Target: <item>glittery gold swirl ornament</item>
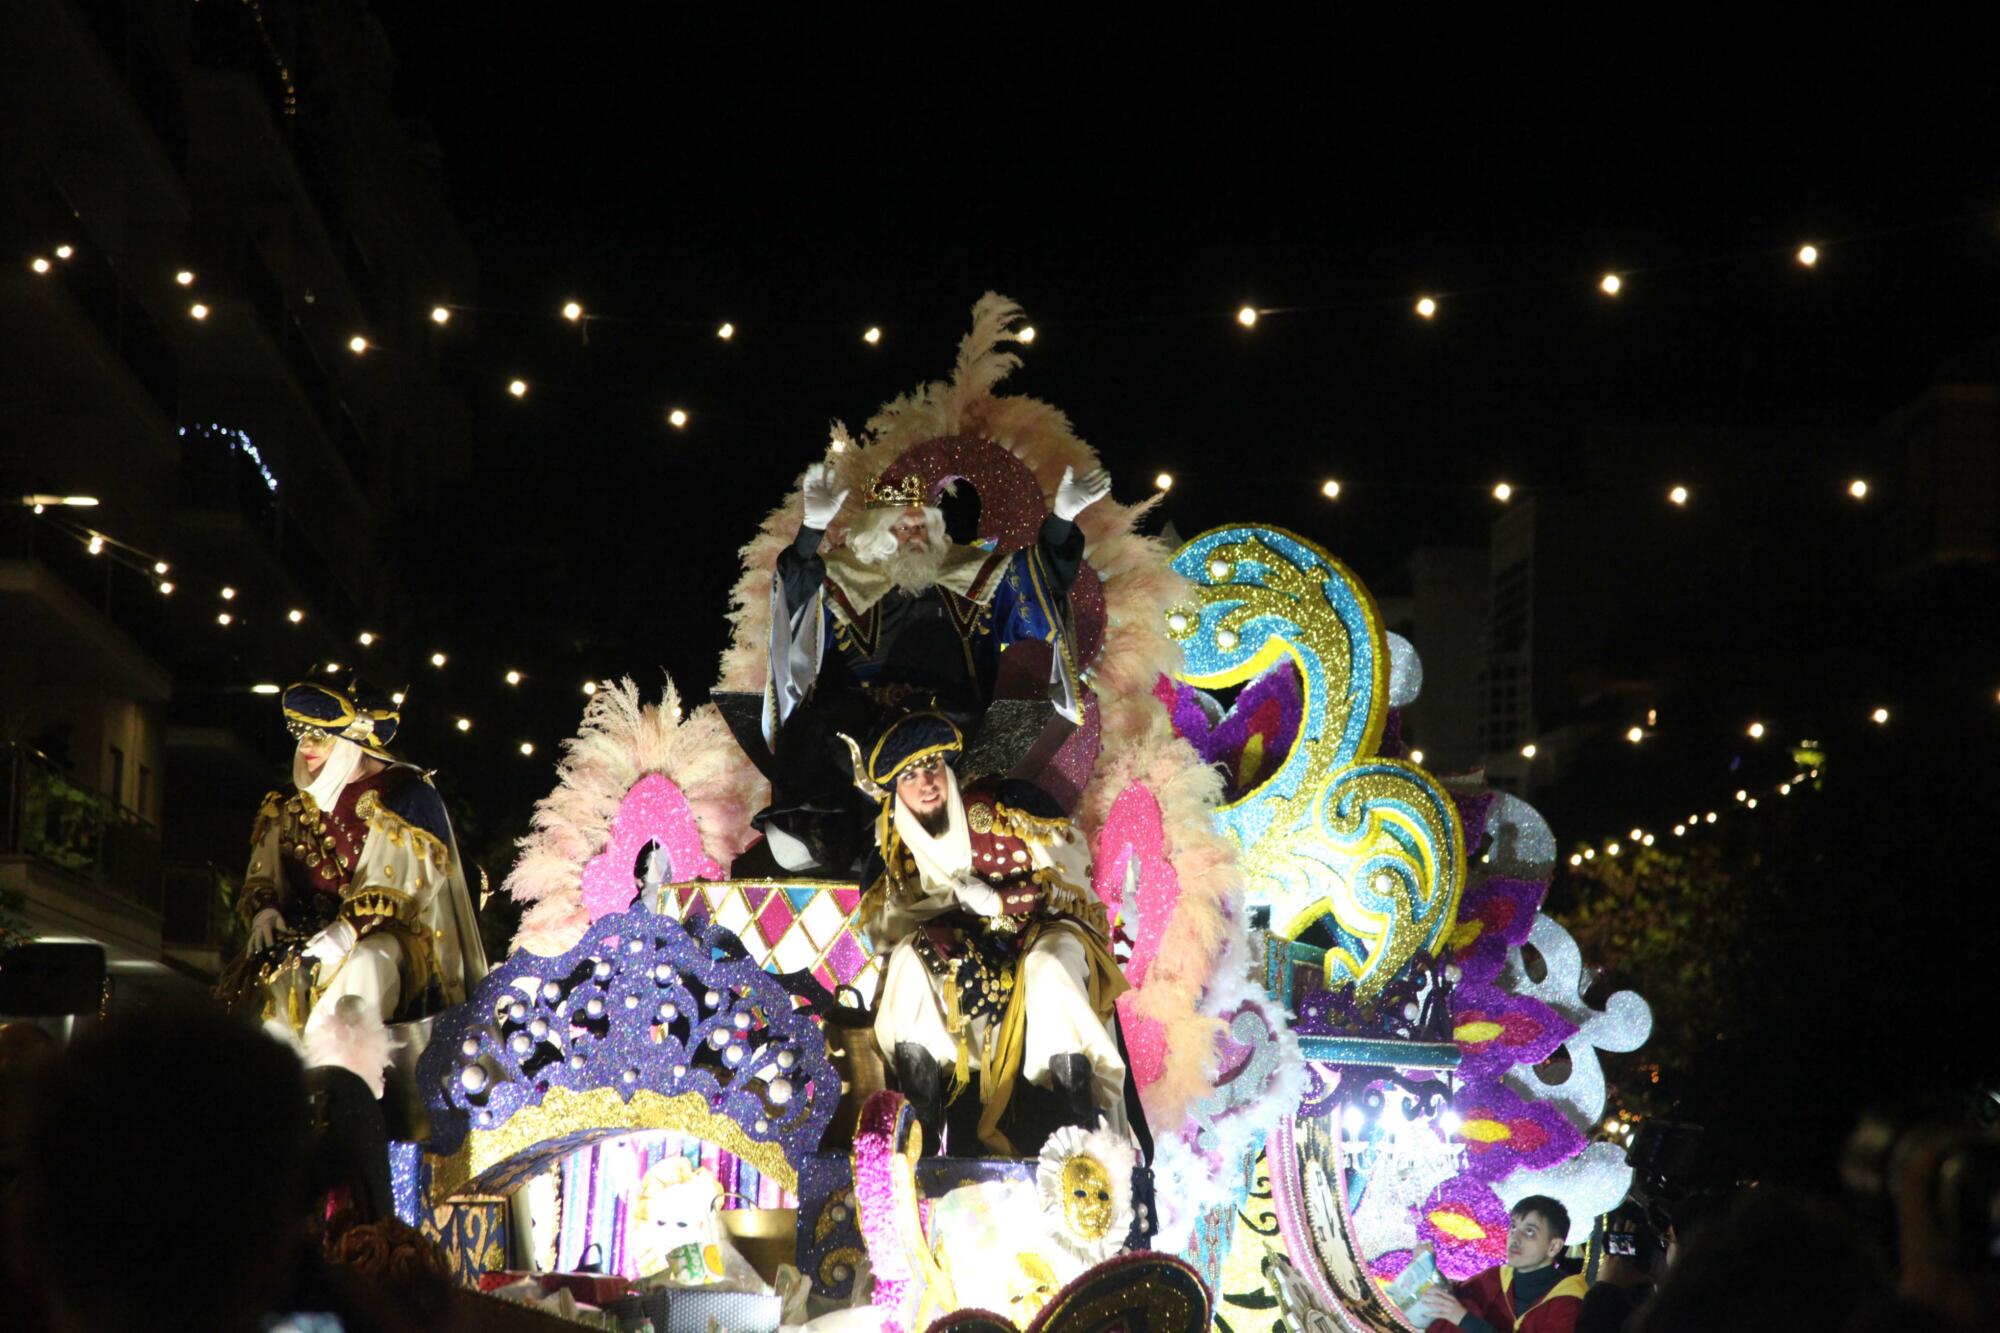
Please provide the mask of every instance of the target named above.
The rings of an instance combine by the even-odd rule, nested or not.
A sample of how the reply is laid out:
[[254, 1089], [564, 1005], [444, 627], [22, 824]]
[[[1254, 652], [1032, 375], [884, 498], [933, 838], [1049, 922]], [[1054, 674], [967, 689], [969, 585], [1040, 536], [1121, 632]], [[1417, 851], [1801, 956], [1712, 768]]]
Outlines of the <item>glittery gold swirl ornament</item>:
[[1183, 680], [1202, 689], [1223, 689], [1245, 684], [1288, 659], [1302, 679], [1304, 703], [1298, 739], [1275, 770], [1252, 790], [1217, 812], [1217, 823], [1239, 846], [1249, 902], [1270, 907], [1274, 931], [1289, 938], [1325, 919], [1335, 940], [1327, 955], [1329, 985], [1351, 985], [1362, 1001], [1372, 1000], [1418, 951], [1436, 954], [1454, 921], [1465, 878], [1464, 836], [1454, 804], [1421, 767], [1376, 755], [1390, 705], [1391, 648], [1374, 600], [1353, 573], [1312, 542], [1277, 528], [1244, 524], [1210, 531], [1184, 545], [1173, 559], [1174, 568], [1197, 585], [1198, 602], [1169, 610], [1167, 629], [1184, 650]]

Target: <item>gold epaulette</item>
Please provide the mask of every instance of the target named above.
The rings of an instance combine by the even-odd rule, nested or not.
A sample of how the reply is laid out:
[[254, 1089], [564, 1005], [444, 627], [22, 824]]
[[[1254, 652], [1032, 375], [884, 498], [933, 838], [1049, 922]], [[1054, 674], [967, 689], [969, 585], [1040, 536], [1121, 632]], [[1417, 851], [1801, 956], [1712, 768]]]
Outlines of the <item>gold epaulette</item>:
[[1025, 842], [1044, 845], [1064, 841], [1073, 835], [1073, 824], [1069, 819], [1041, 817], [995, 801], [992, 805], [993, 815], [992, 830], [995, 834], [1017, 838]]
[[412, 895], [380, 885], [372, 885], [347, 894], [342, 901], [342, 914], [352, 920], [358, 927], [390, 920], [406, 926], [415, 924], [415, 900]]
[[428, 849], [440, 873], [449, 876], [452, 866], [451, 853], [444, 843], [429, 831], [411, 823], [382, 803], [377, 792], [372, 790], [362, 794], [355, 803], [356, 814], [374, 828], [380, 829], [392, 845]]

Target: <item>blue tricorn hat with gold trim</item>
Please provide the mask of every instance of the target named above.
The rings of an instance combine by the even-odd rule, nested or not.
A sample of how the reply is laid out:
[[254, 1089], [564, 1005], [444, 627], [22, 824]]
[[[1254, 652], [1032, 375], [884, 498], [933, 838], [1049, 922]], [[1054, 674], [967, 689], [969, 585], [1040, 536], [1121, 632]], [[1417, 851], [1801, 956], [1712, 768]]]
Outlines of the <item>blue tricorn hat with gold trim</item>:
[[878, 801], [889, 799], [899, 775], [911, 767], [940, 756], [947, 765], [955, 761], [965, 748], [961, 730], [949, 717], [931, 709], [902, 714], [881, 729], [867, 759], [863, 760], [859, 747], [852, 739], [843, 735], [852, 755], [856, 786]]
[[309, 680], [287, 686], [281, 699], [287, 727], [295, 737], [312, 730], [350, 741], [370, 755], [394, 763], [396, 758], [387, 750], [399, 728], [400, 712], [387, 694], [354, 680], [344, 689]]

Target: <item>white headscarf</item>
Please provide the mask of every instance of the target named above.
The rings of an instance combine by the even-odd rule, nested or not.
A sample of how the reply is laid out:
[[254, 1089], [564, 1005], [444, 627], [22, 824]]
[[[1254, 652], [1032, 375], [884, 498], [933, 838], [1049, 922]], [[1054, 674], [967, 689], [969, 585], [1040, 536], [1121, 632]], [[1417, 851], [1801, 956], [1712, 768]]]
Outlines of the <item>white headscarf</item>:
[[364, 756], [364, 752], [352, 742], [340, 737], [332, 737], [333, 747], [322, 765], [318, 775], [309, 781], [303, 758], [295, 751], [293, 766], [294, 783], [313, 800], [314, 804], [322, 811], [331, 810], [345, 785], [349, 782]]
[[915, 861], [926, 888], [949, 885], [972, 870], [972, 859], [968, 827], [959, 787], [954, 772], [945, 767], [947, 825], [943, 833], [935, 837], [925, 831], [918, 816], [907, 807], [898, 794], [892, 796], [896, 832]]

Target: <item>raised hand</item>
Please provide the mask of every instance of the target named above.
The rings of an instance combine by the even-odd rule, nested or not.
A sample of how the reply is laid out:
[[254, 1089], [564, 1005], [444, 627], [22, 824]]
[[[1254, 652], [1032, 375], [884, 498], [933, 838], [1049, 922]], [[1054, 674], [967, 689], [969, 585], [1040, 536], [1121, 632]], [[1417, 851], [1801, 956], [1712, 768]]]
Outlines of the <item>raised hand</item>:
[[838, 514], [849, 493], [847, 489], [835, 490], [834, 469], [829, 463], [816, 463], [806, 469], [802, 482], [803, 494], [804, 526], [823, 532]]
[[1052, 507], [1056, 517], [1073, 522], [1082, 511], [1108, 494], [1111, 488], [1111, 480], [1107, 471], [1101, 467], [1095, 468], [1080, 479], [1076, 478], [1073, 467], [1066, 468], [1062, 479], [1057, 488]]

